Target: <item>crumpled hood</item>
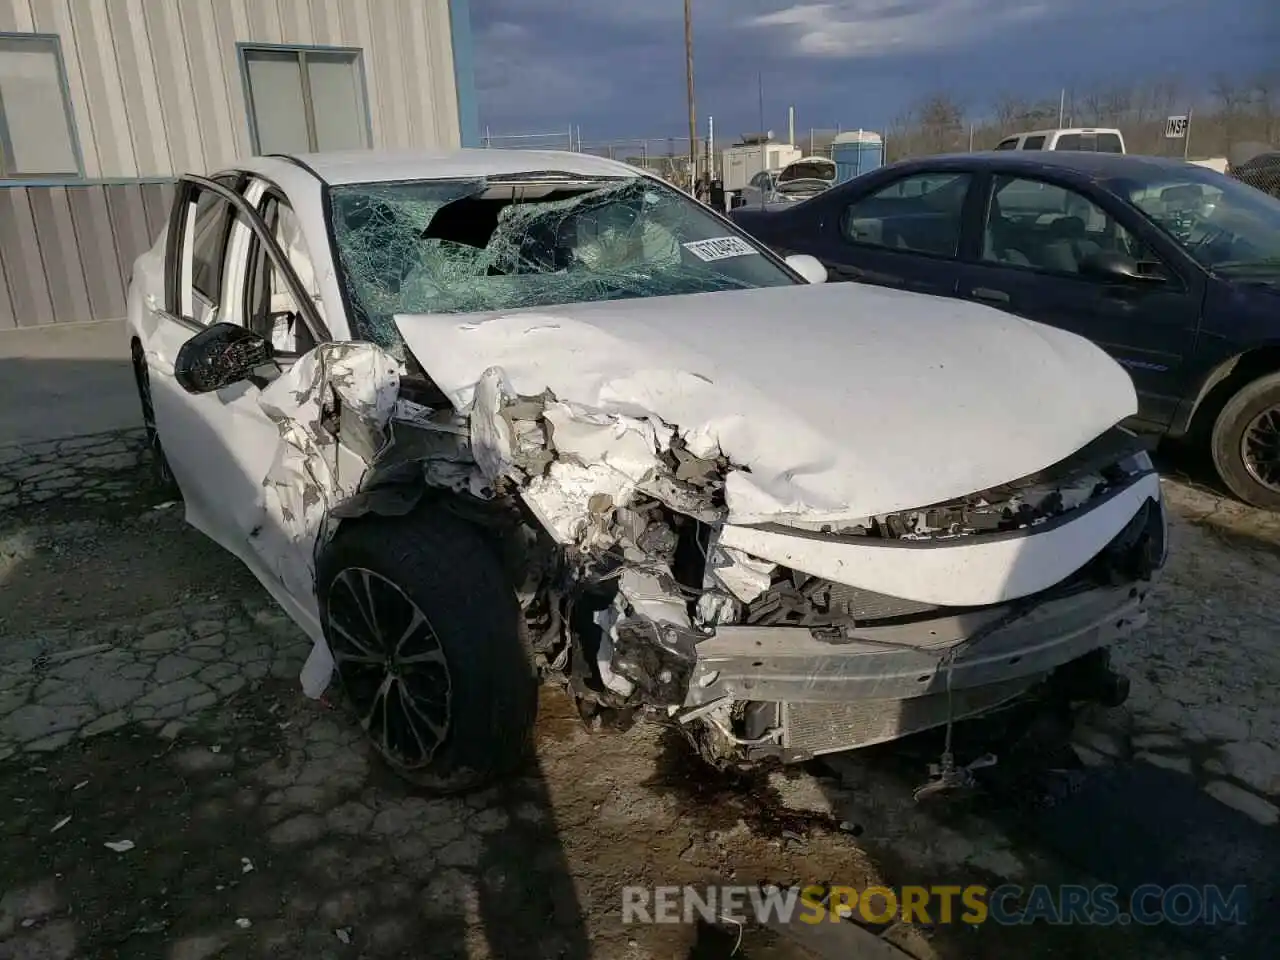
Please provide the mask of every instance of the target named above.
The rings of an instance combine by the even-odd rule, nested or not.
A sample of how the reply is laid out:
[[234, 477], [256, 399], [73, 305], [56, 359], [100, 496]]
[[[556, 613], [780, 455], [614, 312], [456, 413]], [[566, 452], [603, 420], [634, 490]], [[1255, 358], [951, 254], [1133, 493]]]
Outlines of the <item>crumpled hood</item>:
[[1138, 410], [1132, 381], [1119, 365], [1085, 339], [980, 305], [864, 285], [832, 284], [600, 302], [486, 314], [396, 316], [397, 325], [411, 351], [461, 412], [470, 406], [474, 386], [488, 368], [500, 367], [512, 391], [531, 396], [549, 389], [560, 399], [613, 414], [657, 417], [677, 429], [694, 455], [711, 456], [718, 448], [738, 467], [725, 481], [731, 523], [780, 521], [837, 522], [924, 506], [1013, 480], [1051, 466]]

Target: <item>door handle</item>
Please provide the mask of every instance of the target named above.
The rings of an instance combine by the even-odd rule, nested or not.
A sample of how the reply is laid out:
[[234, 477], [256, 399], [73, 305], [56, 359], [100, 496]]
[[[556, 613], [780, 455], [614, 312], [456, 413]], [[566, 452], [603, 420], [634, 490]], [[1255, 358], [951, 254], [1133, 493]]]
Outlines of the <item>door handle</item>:
[[972, 297], [978, 300], [994, 304], [1010, 304], [1010, 296], [1005, 292], [990, 288], [980, 287], [976, 287], [971, 292]]

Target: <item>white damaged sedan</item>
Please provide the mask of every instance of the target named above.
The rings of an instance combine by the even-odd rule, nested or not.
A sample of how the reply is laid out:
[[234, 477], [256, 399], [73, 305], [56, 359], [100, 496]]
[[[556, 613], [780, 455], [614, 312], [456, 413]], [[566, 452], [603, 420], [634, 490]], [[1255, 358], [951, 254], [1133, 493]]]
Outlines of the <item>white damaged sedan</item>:
[[1123, 697], [1124, 683], [1107, 666], [1107, 647], [1143, 624], [1149, 587], [1165, 560], [1166, 527], [1158, 476], [1137, 440], [1117, 425], [1137, 410], [1130, 376], [1087, 340], [979, 305], [855, 284], [824, 285], [822, 267], [808, 257], [783, 261], [706, 207], [636, 168], [579, 154], [485, 150], [436, 155], [362, 152], [256, 158], [231, 171], [180, 181], [167, 232], [134, 267], [128, 331], [158, 477], [180, 489], [189, 522], [239, 557], [315, 642], [301, 680], [307, 695], [320, 696], [335, 671], [370, 741], [397, 772], [435, 790], [466, 789], [515, 769], [527, 753], [540, 677], [566, 685], [585, 719], [653, 719], [682, 728], [708, 758], [721, 762], [791, 761], [891, 740], [1043, 696], [1066, 702]]

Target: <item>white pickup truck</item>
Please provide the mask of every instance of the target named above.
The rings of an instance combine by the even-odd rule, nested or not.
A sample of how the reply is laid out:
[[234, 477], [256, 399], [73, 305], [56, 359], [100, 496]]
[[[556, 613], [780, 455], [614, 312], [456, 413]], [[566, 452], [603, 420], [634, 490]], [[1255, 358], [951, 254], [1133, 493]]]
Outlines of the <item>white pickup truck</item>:
[[1112, 128], [1069, 128], [1033, 131], [1012, 135], [1004, 139], [996, 146], [995, 150], [1048, 150], [1114, 153], [1122, 154], [1127, 153], [1122, 131]]

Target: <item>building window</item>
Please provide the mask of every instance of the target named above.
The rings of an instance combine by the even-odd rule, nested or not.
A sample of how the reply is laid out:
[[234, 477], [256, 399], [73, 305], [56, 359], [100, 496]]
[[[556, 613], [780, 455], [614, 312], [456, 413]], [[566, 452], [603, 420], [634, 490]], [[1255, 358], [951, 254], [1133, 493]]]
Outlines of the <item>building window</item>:
[[309, 152], [370, 147], [370, 138], [366, 97], [360, 51], [346, 49], [241, 46], [246, 85], [247, 104], [254, 151], [258, 154]]
[[58, 40], [57, 36], [1, 34], [0, 39], [0, 178], [79, 177], [82, 173], [75, 138]]

